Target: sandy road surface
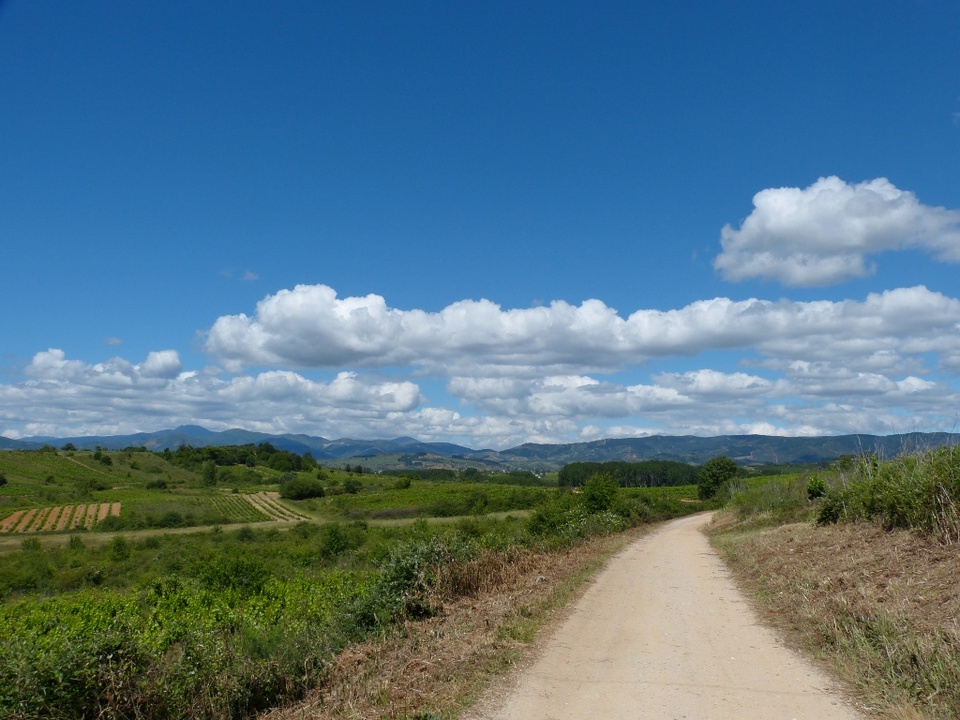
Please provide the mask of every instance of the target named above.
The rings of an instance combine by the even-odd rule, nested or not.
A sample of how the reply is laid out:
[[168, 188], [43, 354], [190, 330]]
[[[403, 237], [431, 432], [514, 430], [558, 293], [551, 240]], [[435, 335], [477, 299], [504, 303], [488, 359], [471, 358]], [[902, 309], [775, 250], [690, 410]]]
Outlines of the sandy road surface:
[[860, 717], [830, 690], [830, 682], [814, 667], [778, 642], [773, 633], [759, 624], [700, 530], [710, 517], [702, 515], [676, 520], [619, 554], [575, 606], [570, 616], [546, 642], [540, 657], [519, 676], [505, 694], [474, 711], [473, 720], [675, 719], [706, 720], [855, 720]]

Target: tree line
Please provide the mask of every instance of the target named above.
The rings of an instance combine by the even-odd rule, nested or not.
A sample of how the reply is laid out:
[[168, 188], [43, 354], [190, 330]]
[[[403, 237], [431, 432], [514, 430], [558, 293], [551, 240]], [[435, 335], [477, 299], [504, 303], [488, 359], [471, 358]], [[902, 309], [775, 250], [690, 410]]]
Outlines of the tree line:
[[249, 444], [244, 445], [195, 447], [185, 444], [180, 445], [176, 451], [165, 450], [162, 454], [168, 461], [183, 468], [194, 470], [211, 464], [220, 467], [243, 465], [249, 467], [260, 466], [283, 472], [297, 472], [316, 469], [317, 463], [309, 452], [302, 456], [296, 453], [276, 448], [267, 441], [257, 445]]
[[560, 487], [582, 487], [593, 475], [603, 475], [608, 477], [621, 487], [654, 487], [688, 485], [697, 484], [700, 467], [676, 461], [658, 460], [646, 460], [638, 462], [615, 461], [599, 462], [576, 462], [567, 464], [558, 473], [558, 483]]

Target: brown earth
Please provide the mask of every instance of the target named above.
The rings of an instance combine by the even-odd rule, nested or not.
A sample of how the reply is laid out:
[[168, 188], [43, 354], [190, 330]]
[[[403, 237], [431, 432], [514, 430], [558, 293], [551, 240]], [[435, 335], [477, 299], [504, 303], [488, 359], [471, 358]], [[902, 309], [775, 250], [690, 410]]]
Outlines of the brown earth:
[[95, 523], [103, 521], [108, 515], [119, 516], [121, 509], [121, 502], [71, 506], [58, 506], [39, 509], [19, 510], [12, 513], [0, 522], [0, 533], [31, 533], [60, 531], [65, 530], [70, 518], [70, 529], [76, 529], [82, 525], [88, 529], [92, 528]]

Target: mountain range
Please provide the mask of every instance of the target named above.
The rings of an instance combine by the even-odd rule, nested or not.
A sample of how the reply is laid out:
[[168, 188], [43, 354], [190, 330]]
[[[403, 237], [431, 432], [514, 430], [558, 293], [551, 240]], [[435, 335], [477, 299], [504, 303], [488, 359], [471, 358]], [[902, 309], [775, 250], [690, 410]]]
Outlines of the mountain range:
[[802, 464], [829, 461], [844, 455], [874, 453], [887, 458], [927, 448], [960, 443], [960, 433], [913, 433], [883, 436], [854, 434], [837, 436], [787, 437], [757, 435], [695, 436], [656, 436], [611, 439], [565, 444], [526, 443], [506, 450], [474, 449], [451, 443], [419, 441], [409, 437], [375, 440], [349, 439], [329, 439], [301, 434], [270, 434], [237, 429], [213, 431], [197, 426], [185, 425], [172, 429], [126, 435], [67, 437], [36, 436], [15, 440], [0, 436], [0, 449], [38, 449], [46, 445], [61, 447], [69, 443], [80, 449], [120, 450], [129, 447], [144, 447], [153, 451], [176, 448], [183, 444], [199, 447], [269, 443], [277, 448], [300, 454], [310, 452], [315, 459], [326, 464], [354, 461], [375, 468], [446, 467], [475, 467], [486, 470], [524, 469], [538, 471], [555, 470], [570, 462], [635, 461], [651, 459], [671, 460], [699, 464], [719, 455], [725, 455], [742, 465], [783, 464]]

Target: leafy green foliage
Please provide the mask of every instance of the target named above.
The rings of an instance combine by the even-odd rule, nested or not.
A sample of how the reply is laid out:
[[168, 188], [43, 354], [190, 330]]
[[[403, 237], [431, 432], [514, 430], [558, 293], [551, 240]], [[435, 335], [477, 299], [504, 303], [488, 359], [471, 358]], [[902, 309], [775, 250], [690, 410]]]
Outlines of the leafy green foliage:
[[240, 592], [230, 587], [209, 588], [197, 582], [182, 579], [158, 580], [141, 594], [85, 593], [48, 600], [14, 605], [0, 609], [0, 624], [10, 632], [0, 653], [0, 714], [26, 717], [72, 717], [213, 718], [244, 717], [268, 707], [293, 691], [301, 694], [320, 679], [324, 662], [351, 636], [341, 621], [347, 608], [368, 590], [362, 578], [334, 571], [321, 580], [264, 583], [259, 589]]
[[558, 482], [561, 487], [578, 487], [583, 485], [593, 476], [599, 473], [607, 475], [622, 487], [649, 487], [691, 485], [697, 483], [697, 466], [675, 461], [647, 460], [633, 463], [621, 461], [597, 462], [581, 462], [569, 463], [559, 471]]
[[617, 483], [608, 475], [599, 473], [594, 475], [587, 481], [582, 490], [582, 502], [589, 513], [597, 513], [609, 510], [619, 489]]
[[818, 474], [814, 473], [809, 479], [806, 486], [806, 491], [808, 499], [812, 501], [822, 497], [827, 493], [827, 485], [825, 480]]
[[723, 485], [738, 475], [738, 467], [731, 459], [725, 456], [717, 456], [708, 461], [700, 469], [697, 476], [698, 491], [701, 499], [708, 499], [714, 497]]
[[308, 477], [302, 477], [298, 476], [281, 484], [280, 489], [280, 496], [286, 499], [299, 500], [322, 497], [326, 494], [322, 483], [319, 479]]
[[810, 520], [810, 511], [809, 489], [811, 480], [816, 477], [823, 481], [818, 475], [808, 477], [800, 472], [792, 474], [754, 477], [729, 481], [726, 486], [726, 492], [717, 495], [714, 499], [719, 500], [721, 495], [728, 495], [727, 504], [737, 515], [740, 520], [749, 520], [754, 523], [763, 524], [774, 524]]
[[298, 472], [304, 469], [312, 469], [317, 466], [312, 457], [304, 463], [304, 458], [294, 453], [278, 449], [268, 442], [264, 442], [255, 446], [251, 444], [236, 446], [208, 446], [198, 448], [183, 444], [174, 452], [166, 454], [168, 458], [174, 465], [197, 471], [207, 462], [212, 462], [218, 467], [246, 466], [250, 467], [259, 466], [280, 472]]
[[216, 463], [212, 460], [208, 460], [203, 463], [202, 480], [203, 485], [207, 487], [211, 487], [215, 485], [217, 481], [217, 470]]
[[[433, 524], [421, 519], [406, 527], [369, 527], [366, 522], [299, 523], [286, 532], [246, 525], [237, 530], [184, 534], [118, 535], [104, 543], [73, 536], [65, 546], [45, 548], [36, 538], [27, 538], [20, 550], [0, 557], [0, 626], [11, 640], [0, 647], [0, 716], [41, 717], [241, 718], [295, 698], [319, 684], [332, 656], [345, 644], [383, 630], [389, 623], [433, 614], [449, 599], [476, 592], [489, 572], [527, 547], [565, 545], [595, 533], [609, 533], [671, 512], [693, 512], [689, 488], [622, 490], [604, 476], [589, 481], [580, 493], [490, 482], [437, 484], [368, 475], [346, 477], [331, 469], [325, 476], [329, 486], [354, 480], [358, 492], [304, 500], [302, 506], [352, 518], [392, 512], [467, 515], [456, 523]], [[87, 494], [111, 493], [111, 500], [124, 502], [124, 517], [107, 519], [123, 529], [153, 525], [181, 526], [203, 519], [233, 517], [243, 508], [258, 512], [241, 494], [201, 487], [205, 456], [189, 470], [166, 461], [166, 454], [112, 452], [113, 466], [95, 463], [88, 451], [78, 451], [72, 460], [51, 453], [43, 463], [19, 453], [31, 476], [4, 466], [14, 492], [41, 487], [46, 476], [54, 475], [56, 492], [71, 493], [85, 480]], [[219, 486], [226, 471], [256, 472], [259, 478], [283, 479], [281, 490], [302, 481], [317, 482], [314, 473], [260, 466], [215, 464]], [[529, 519], [490, 517], [478, 513], [534, 507]], [[95, 490], [94, 477], [107, 489]]]
[[940, 448], [882, 463], [874, 456], [861, 457], [849, 482], [839, 483], [827, 491], [822, 500], [817, 519], [821, 523], [864, 520], [876, 522], [885, 528], [912, 528], [949, 543], [960, 542], [960, 446]]
[[331, 480], [327, 488], [327, 497], [317, 501], [315, 508], [327, 517], [362, 518], [372, 519], [387, 518], [446, 517], [529, 509], [549, 496], [550, 491], [545, 488], [458, 482], [445, 484], [425, 483], [413, 483], [408, 487], [397, 488], [394, 484], [353, 494], [336, 494], [339, 489]]

